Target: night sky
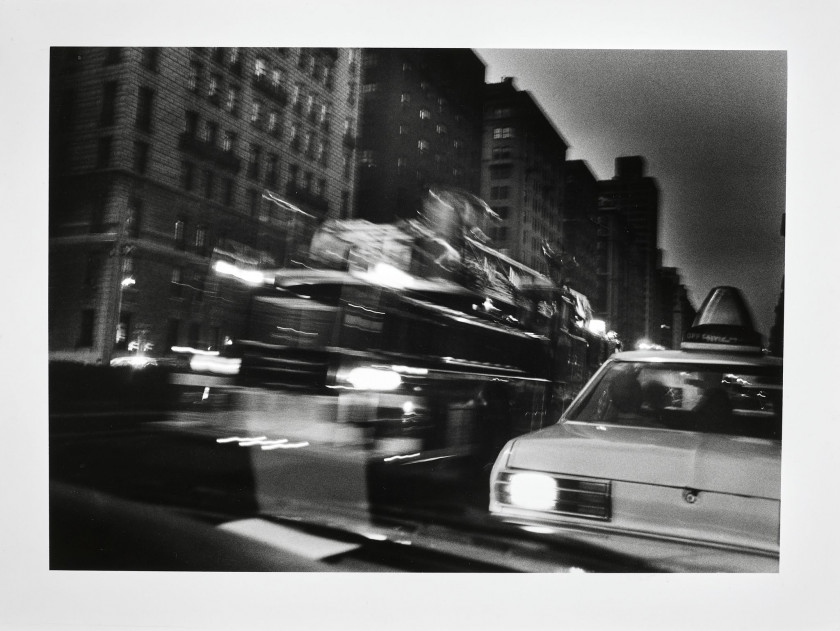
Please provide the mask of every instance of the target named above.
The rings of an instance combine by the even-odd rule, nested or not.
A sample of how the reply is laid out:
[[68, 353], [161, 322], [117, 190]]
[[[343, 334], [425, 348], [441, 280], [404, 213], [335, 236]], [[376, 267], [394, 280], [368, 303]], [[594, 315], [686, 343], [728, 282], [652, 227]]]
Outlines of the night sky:
[[530, 91], [569, 144], [568, 159], [586, 160], [597, 179], [611, 179], [617, 156], [642, 155], [647, 161], [647, 174], [657, 180], [661, 193], [659, 246], [664, 250], [663, 265], [677, 267], [696, 308], [715, 285], [736, 285], [744, 290], [761, 333], [769, 333], [784, 271], [784, 240], [779, 232], [785, 207], [787, 59], [785, 51], [738, 51], [498, 49], [476, 49], [487, 65], [486, 81], [497, 82], [504, 76], [514, 76], [518, 87]]

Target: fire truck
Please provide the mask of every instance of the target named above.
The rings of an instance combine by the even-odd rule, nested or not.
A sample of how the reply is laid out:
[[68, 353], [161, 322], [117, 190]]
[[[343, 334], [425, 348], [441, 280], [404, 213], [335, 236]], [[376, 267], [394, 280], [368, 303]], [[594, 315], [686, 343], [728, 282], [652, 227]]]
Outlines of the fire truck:
[[375, 224], [362, 220], [328, 220], [316, 230], [306, 260], [282, 269], [243, 269], [231, 261], [217, 260], [215, 272], [251, 288], [241, 313], [241, 330], [219, 354], [195, 354], [190, 365], [194, 372], [235, 393], [233, 408], [259, 415], [265, 428], [282, 425], [286, 435], [364, 450], [374, 460], [402, 465], [451, 459], [489, 465], [509, 438], [536, 430], [556, 420], [563, 407], [611, 351], [608, 339], [590, 332], [586, 326], [591, 314], [585, 297], [488, 246], [482, 226], [494, 216], [485, 203], [468, 193], [433, 190], [419, 218], [390, 224]]

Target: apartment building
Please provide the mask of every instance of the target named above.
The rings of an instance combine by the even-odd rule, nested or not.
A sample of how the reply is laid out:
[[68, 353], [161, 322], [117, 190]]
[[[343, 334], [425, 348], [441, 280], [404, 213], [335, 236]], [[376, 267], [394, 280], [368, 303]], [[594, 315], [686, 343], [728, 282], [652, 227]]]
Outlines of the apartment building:
[[356, 183], [355, 146], [359, 122], [359, 50], [328, 48], [54, 48], [50, 57], [50, 203], [49, 345], [51, 358], [98, 363], [140, 349], [161, 357], [174, 347], [217, 348], [235, 331], [242, 296], [231, 295], [213, 272], [214, 261], [226, 260], [248, 266], [293, 266], [307, 248], [308, 236], [322, 219], [350, 216]]
[[484, 63], [469, 49], [363, 49], [362, 94], [363, 101], [359, 153], [359, 177], [356, 216], [377, 223], [385, 223], [416, 216], [429, 187], [455, 187], [478, 195], [480, 187], [481, 163], [482, 103], [485, 73]]
[[568, 145], [529, 92], [517, 89], [512, 78], [505, 78], [501, 83], [486, 84], [485, 89], [481, 195], [500, 216], [502, 223], [491, 231], [492, 244], [513, 258], [544, 273], [549, 271], [542, 253], [543, 242], [556, 247], [562, 242], [563, 228], [562, 208], [565, 158]]

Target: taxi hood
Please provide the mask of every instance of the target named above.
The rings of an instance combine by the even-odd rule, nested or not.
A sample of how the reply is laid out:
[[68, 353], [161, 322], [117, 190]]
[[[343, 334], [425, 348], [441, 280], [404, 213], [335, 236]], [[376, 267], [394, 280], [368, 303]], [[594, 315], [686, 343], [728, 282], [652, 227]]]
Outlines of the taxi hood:
[[507, 464], [509, 468], [681, 488], [780, 500], [780, 468], [781, 447], [779, 442], [735, 436], [610, 425], [598, 425], [573, 421], [566, 421], [512, 441]]

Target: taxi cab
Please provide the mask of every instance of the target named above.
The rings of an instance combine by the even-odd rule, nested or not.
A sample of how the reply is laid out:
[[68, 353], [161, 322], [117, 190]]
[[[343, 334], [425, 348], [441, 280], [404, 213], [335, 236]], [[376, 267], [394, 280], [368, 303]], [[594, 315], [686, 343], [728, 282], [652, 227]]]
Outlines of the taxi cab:
[[709, 293], [678, 351], [628, 351], [613, 355], [593, 377], [554, 426], [509, 441], [496, 460], [490, 479], [490, 513], [503, 520], [541, 531], [575, 531], [649, 542], [653, 551], [655, 542], [692, 544], [770, 559], [770, 565], [749, 566], [778, 569], [781, 453], [782, 359], [762, 354], [760, 334], [756, 333], [742, 294], [733, 287], [717, 287]]

